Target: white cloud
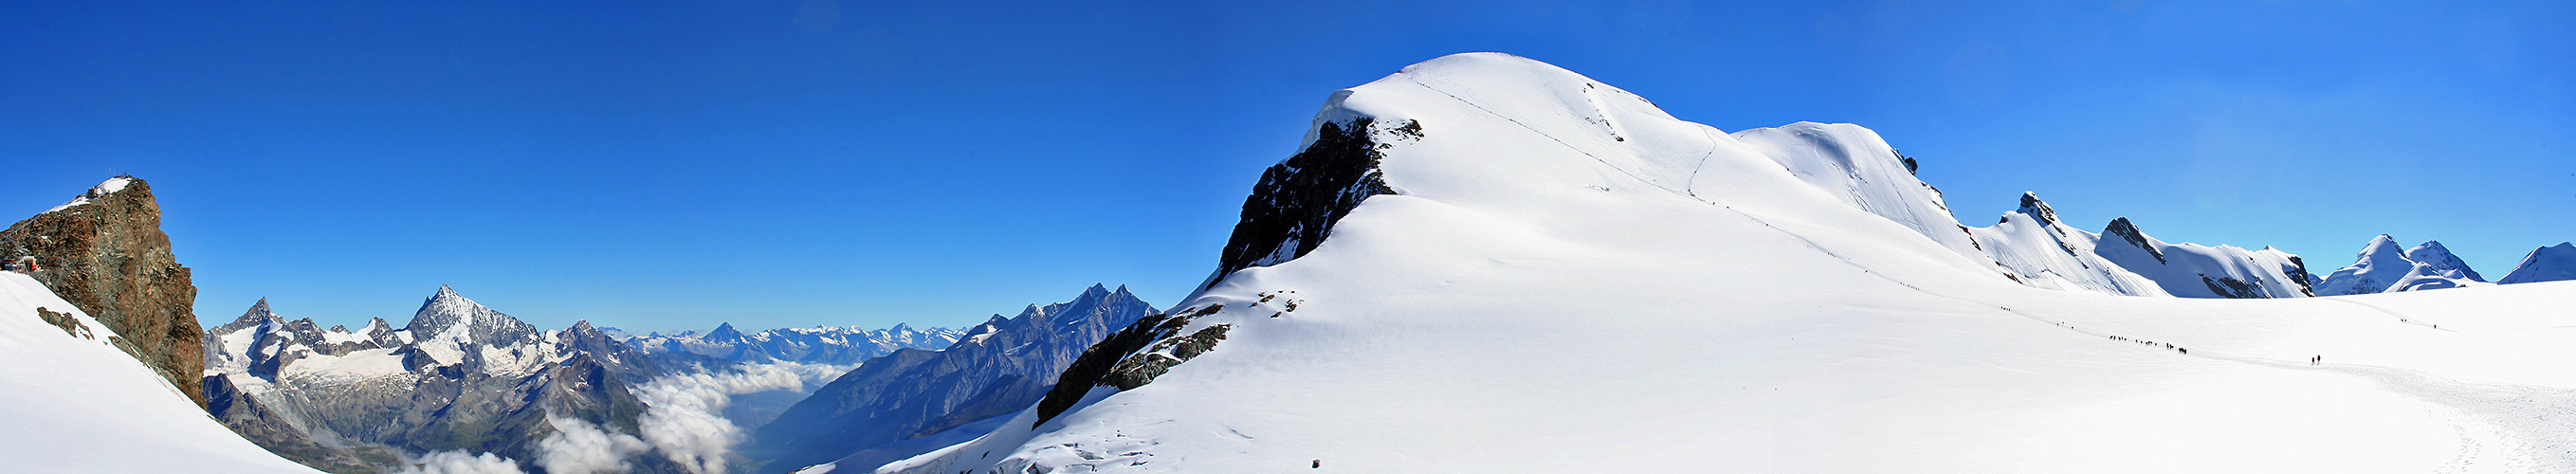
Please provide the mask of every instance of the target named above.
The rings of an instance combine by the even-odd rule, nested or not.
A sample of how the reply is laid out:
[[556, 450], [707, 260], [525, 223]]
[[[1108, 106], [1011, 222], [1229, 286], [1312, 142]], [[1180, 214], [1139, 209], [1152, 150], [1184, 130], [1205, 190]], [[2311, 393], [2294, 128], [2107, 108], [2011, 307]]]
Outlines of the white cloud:
[[649, 408], [638, 421], [641, 437], [671, 460], [699, 474], [725, 474], [731, 449], [743, 439], [743, 428], [722, 417], [721, 413], [731, 402], [730, 396], [780, 390], [804, 391], [806, 384], [833, 378], [853, 368], [846, 366], [788, 363], [741, 365], [742, 372], [716, 374], [698, 373], [660, 377], [636, 389], [635, 393]]
[[539, 442], [541, 452], [535, 462], [552, 474], [626, 473], [635, 467], [626, 460], [648, 450], [649, 446], [634, 436], [609, 432], [584, 420], [548, 416], [548, 423], [558, 431]]
[[513, 460], [497, 456], [487, 452], [478, 456], [466, 454], [462, 451], [438, 451], [407, 461], [404, 468], [395, 473], [400, 474], [525, 474]]

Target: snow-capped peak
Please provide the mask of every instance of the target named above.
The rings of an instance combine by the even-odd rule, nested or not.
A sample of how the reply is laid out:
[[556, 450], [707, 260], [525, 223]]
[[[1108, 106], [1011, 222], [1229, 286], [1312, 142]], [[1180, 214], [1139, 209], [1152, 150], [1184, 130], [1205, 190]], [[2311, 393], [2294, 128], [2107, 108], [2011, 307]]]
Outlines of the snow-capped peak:
[[513, 373], [536, 369], [536, 363], [546, 358], [541, 349], [543, 339], [540, 331], [533, 326], [479, 304], [463, 296], [450, 287], [442, 285], [438, 291], [426, 300], [402, 332], [422, 350], [442, 364], [466, 363], [506, 373]]
[[2563, 242], [2554, 246], [2542, 247], [2530, 252], [2520, 264], [2498, 283], [2511, 284], [2551, 281], [2576, 280], [2576, 244]]
[[2044, 224], [2054, 224], [2058, 222], [2057, 216], [2048, 204], [2036, 197], [2035, 193], [2026, 191], [2020, 198], [2020, 207], [2015, 211], [2030, 215], [2037, 219]]
[[50, 213], [89, 203], [93, 200], [110, 194], [123, 191], [126, 187], [136, 180], [130, 176], [117, 176], [104, 181], [94, 186], [81, 195], [74, 198], [68, 202], [50, 209], [44, 212]]
[[2448, 278], [2463, 279], [2480, 282], [2486, 281], [2463, 261], [2454, 255], [2437, 241], [2428, 241], [2407, 250], [2403, 254], [2410, 260], [2430, 266], [2436, 271]]
[[2373, 238], [2357, 256], [2355, 263], [2327, 275], [2317, 286], [2317, 295], [2346, 295], [2447, 288], [2484, 284], [2482, 279], [2437, 242], [2428, 241], [2411, 249], [2401, 249], [2392, 236], [2382, 234]]

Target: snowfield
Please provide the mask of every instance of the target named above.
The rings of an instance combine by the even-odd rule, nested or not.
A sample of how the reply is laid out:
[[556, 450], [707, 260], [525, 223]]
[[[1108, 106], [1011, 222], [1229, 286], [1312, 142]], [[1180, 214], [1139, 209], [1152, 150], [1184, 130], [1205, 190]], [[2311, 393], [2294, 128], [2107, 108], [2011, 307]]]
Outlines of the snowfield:
[[[2006, 276], [1993, 247], [1943, 214], [1949, 207], [1903, 170], [1875, 133], [1844, 124], [1730, 134], [1670, 117], [1646, 100], [1557, 67], [1509, 55], [1480, 53], [1446, 56], [1332, 96], [1316, 123], [1373, 119], [1384, 183], [1398, 194], [1373, 196], [1332, 226], [1328, 241], [1292, 261], [1237, 271], [1173, 308], [1174, 314], [1218, 307], [1173, 333], [1229, 327], [1210, 350], [1131, 390], [1095, 386], [1074, 408], [1041, 424], [1029, 409], [982, 437], [882, 467], [821, 465], [804, 472], [2031, 472], [2576, 472], [2576, 281], [2340, 297], [2232, 300], [2123, 296], [2035, 287]], [[2037, 221], [1996, 232], [2034, 243], [2051, 240]], [[2131, 281], [2061, 279], [2050, 286], [2136, 285]], [[2028, 260], [2056, 249], [2010, 248]], [[1783, 153], [1801, 140], [1818, 153]], [[1418, 136], [1386, 129], [1409, 121]]]
[[[27, 275], [0, 271], [0, 362], [0, 412], [0, 457], [7, 467], [0, 471], [38, 473], [113, 472], [266, 473], [318, 472], [263, 450], [218, 423], [150, 369], [109, 343], [110, 331]], [[74, 336], [38, 317], [37, 308], [70, 315], [92, 338]]]

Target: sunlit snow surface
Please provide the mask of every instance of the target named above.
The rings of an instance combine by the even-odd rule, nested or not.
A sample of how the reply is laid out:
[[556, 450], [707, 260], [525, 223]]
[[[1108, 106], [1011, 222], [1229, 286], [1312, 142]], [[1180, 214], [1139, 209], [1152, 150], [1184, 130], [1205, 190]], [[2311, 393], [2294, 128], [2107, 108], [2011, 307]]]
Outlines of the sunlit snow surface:
[[[2351, 297], [2239, 300], [2128, 297], [2025, 287], [1921, 230], [1860, 207], [1892, 205], [1816, 184], [1724, 133], [1669, 117], [1641, 99], [1547, 64], [1498, 54], [1443, 57], [1335, 97], [1318, 120], [1419, 121], [1423, 138], [1383, 149], [1385, 181], [1402, 194], [1373, 197], [1342, 220], [1322, 247], [1290, 262], [1238, 272], [1173, 310], [1226, 305], [1177, 333], [1220, 323], [1233, 328], [1213, 349], [1135, 390], [1094, 389], [1083, 405], [1033, 429], [1028, 411], [982, 438], [877, 469], [881, 472], [2367, 472], [2571, 472], [2576, 426], [2574, 281]], [[876, 466], [824, 466], [809, 471], [865, 472]]]
[[[218, 423], [150, 369], [106, 342], [112, 333], [26, 275], [0, 271], [0, 461], [0, 472], [55, 473], [272, 473], [317, 472], [263, 450]], [[95, 340], [76, 337], [41, 320], [35, 312], [39, 307], [56, 312], [70, 312], [96, 336]]]

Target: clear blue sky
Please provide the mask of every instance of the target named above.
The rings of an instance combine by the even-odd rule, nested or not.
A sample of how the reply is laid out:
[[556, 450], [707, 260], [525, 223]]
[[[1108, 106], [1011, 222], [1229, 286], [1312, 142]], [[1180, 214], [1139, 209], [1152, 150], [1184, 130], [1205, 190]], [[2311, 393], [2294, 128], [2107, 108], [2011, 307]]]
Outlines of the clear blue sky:
[[1205, 277], [1258, 170], [1289, 154], [1326, 95], [1448, 52], [1505, 51], [1555, 63], [1652, 98], [1677, 116], [1730, 130], [1806, 121], [1862, 123], [1926, 164], [1921, 176], [1942, 188], [1963, 221], [1981, 225], [2033, 190], [2086, 229], [2125, 215], [2162, 240], [2278, 247], [2304, 255], [2319, 274], [2340, 266], [2374, 234], [2445, 242], [2489, 277], [2499, 277], [2530, 248], [2576, 238], [2576, 19], [2565, 1], [2456, 7], [2382, 2], [1552, 2], [1227, 2], [1144, 4], [778, 0], [685, 2], [7, 2], [0, 17], [0, 209], [41, 212], [111, 174], [132, 173], [154, 183], [181, 261], [195, 269], [201, 319], [227, 322], [263, 295], [285, 314], [352, 326], [374, 316], [401, 322], [440, 284], [550, 329], [580, 319], [636, 329], [834, 325], [962, 325], [1030, 303], [1064, 300], [1091, 283], [1126, 284], [1153, 303], [1167, 305]]

